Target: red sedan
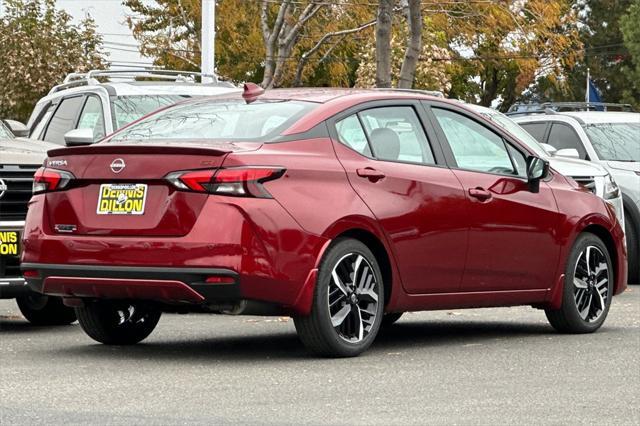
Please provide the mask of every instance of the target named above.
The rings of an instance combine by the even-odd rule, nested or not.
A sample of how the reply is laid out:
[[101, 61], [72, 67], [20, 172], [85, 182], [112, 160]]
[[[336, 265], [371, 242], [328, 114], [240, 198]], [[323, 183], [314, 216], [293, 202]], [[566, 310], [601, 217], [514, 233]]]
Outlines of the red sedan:
[[67, 305], [75, 307], [81, 326], [90, 337], [106, 344], [136, 344], [153, 331], [162, 312], [201, 312], [243, 314], [291, 315], [302, 342], [313, 352], [327, 356], [357, 356], [370, 346], [380, 329], [396, 321], [405, 311], [522, 305], [544, 309], [552, 326], [563, 333], [595, 332], [605, 321], [613, 295], [624, 291], [627, 276], [624, 237], [612, 206], [552, 169], [512, 135], [459, 104], [417, 92], [325, 89], [275, 90], [264, 93], [250, 84], [242, 94], [183, 102], [145, 117], [93, 146], [54, 149], [36, 176], [25, 230], [22, 268], [32, 290], [63, 297]]

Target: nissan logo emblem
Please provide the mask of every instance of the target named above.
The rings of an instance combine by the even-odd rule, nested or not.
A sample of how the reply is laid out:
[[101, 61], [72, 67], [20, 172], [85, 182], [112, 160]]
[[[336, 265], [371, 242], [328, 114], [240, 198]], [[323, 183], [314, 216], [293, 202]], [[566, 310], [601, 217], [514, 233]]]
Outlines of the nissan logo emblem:
[[126, 166], [126, 165], [123, 159], [119, 158], [115, 159], [114, 159], [110, 165], [111, 170], [116, 174], [121, 172]]
[[0, 179], [0, 198], [2, 198], [7, 190], [8, 188], [4, 180]]

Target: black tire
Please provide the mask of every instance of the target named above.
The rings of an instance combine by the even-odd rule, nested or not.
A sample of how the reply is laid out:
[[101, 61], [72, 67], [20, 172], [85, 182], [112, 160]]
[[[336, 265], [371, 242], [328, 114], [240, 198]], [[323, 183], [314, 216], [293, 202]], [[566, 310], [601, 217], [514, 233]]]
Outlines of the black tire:
[[155, 328], [161, 316], [161, 311], [148, 304], [138, 302], [116, 301], [86, 301], [84, 306], [75, 309], [80, 325], [87, 335], [98, 342], [109, 345], [130, 345], [138, 343], [148, 337]]
[[388, 327], [394, 324], [395, 323], [402, 317], [403, 313], [401, 312], [394, 312], [390, 313], [384, 314], [381, 326], [384, 327]]
[[[379, 330], [382, 320], [384, 304], [384, 285], [379, 265], [371, 251], [362, 242], [352, 239], [338, 239], [328, 249], [321, 262], [310, 315], [306, 316], [294, 317], [294, 323], [300, 339], [308, 350], [319, 355], [329, 357], [352, 357], [361, 354], [372, 344]], [[340, 291], [332, 277], [334, 268], [344, 277], [349, 277], [352, 282], [340, 281], [346, 291]], [[353, 269], [349, 270], [349, 266], [354, 267], [358, 261], [357, 271], [361, 274], [358, 289], [354, 291], [353, 280]], [[342, 316], [342, 322], [334, 327], [331, 316], [335, 319]], [[339, 315], [343, 310], [348, 312], [344, 315]], [[339, 311], [331, 314], [331, 309]], [[332, 308], [328, 303], [332, 299]]]
[[68, 325], [76, 321], [76, 315], [74, 309], [64, 305], [61, 298], [57, 297], [43, 295], [35, 292], [31, 292], [27, 295], [18, 297], [16, 300], [18, 306], [23, 316], [31, 323], [35, 325], [46, 326]]
[[640, 242], [637, 227], [633, 224], [631, 216], [625, 213], [625, 229], [628, 257], [628, 284], [640, 284]]
[[[613, 294], [614, 273], [610, 256], [607, 248], [600, 238], [590, 233], [583, 233], [577, 239], [569, 255], [565, 269], [565, 278], [561, 308], [556, 310], [548, 309], [544, 310], [551, 325], [559, 332], [579, 334], [593, 332], [600, 328], [607, 316]], [[596, 293], [598, 289], [597, 283], [603, 276], [590, 280], [581, 280], [587, 286], [584, 290], [575, 288], [574, 279], [583, 268], [577, 262], [584, 263], [587, 249], [596, 247], [603, 256], [607, 269], [607, 282], [600, 285], [603, 293], [606, 287], [606, 295], [600, 298], [604, 303], [604, 309], [598, 308], [591, 304], [592, 297], [598, 300]], [[587, 318], [581, 316], [578, 300], [587, 301], [589, 307], [585, 309]], [[590, 318], [592, 310], [599, 311], [599, 316]], [[577, 291], [583, 291], [580, 298]]]

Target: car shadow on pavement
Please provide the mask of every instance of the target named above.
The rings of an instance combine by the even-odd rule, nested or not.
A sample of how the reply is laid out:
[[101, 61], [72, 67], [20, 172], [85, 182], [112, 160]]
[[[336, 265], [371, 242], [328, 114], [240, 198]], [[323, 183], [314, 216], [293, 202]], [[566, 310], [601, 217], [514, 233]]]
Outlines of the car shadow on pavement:
[[32, 324], [23, 318], [18, 316], [0, 316], [0, 334], [7, 334], [11, 333], [15, 334], [22, 333], [38, 332], [46, 330], [74, 330], [77, 323], [70, 325], [57, 325], [53, 326], [41, 325], [36, 325]]
[[[257, 360], [276, 362], [316, 358], [305, 350], [295, 333], [287, 332], [204, 338], [200, 336], [191, 340], [158, 341], [152, 339], [136, 345], [121, 347], [99, 345], [87, 339], [86, 345], [50, 348], [54, 355], [91, 357], [111, 359], [117, 358], [146, 359], [187, 362], [220, 361], [227, 361], [231, 363], [249, 363]], [[424, 350], [447, 345], [452, 347], [485, 344], [508, 344], [510, 340], [525, 338], [546, 338], [550, 335], [559, 336], [548, 324], [504, 322], [486, 322], [426, 321], [424, 322], [400, 322], [381, 331], [373, 345], [364, 356], [375, 355], [380, 352], [402, 352], [410, 350]], [[601, 332], [606, 332], [611, 329], [604, 328]]]

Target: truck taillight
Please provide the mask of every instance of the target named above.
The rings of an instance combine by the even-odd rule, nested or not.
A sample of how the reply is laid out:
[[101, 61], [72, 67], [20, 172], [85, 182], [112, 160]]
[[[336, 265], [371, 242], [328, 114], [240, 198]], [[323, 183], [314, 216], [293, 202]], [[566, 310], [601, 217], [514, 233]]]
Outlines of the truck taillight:
[[34, 177], [32, 191], [35, 194], [60, 190], [65, 188], [74, 177], [70, 172], [41, 167], [35, 172]]
[[223, 168], [215, 170], [198, 170], [173, 172], [167, 175], [166, 179], [177, 188], [181, 190], [231, 196], [263, 198], [273, 198], [264, 187], [264, 183], [281, 177], [286, 169], [279, 167], [245, 167]]

